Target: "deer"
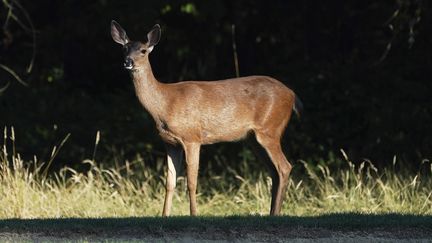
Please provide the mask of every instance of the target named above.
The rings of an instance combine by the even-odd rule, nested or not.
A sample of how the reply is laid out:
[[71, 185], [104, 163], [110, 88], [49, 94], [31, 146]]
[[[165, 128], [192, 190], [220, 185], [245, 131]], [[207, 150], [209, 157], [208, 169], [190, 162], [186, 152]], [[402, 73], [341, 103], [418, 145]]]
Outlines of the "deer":
[[161, 83], [154, 77], [149, 59], [149, 55], [160, 40], [161, 34], [161, 27], [157, 23], [147, 34], [147, 41], [143, 42], [130, 40], [125, 31], [116, 21], [111, 20], [111, 36], [114, 41], [122, 46], [124, 57], [124, 66], [130, 73], [138, 100], [150, 114], [154, 121], [159, 134], [166, 146], [167, 157], [166, 187], [162, 216], [169, 216], [171, 212], [173, 195], [175, 189], [178, 174], [183, 165], [183, 154], [185, 159], [187, 186], [191, 216], [197, 216], [197, 200], [196, 195], [200, 152], [201, 146], [222, 142], [239, 141], [253, 133], [258, 143], [264, 150], [272, 169], [272, 182], [270, 215], [280, 215], [283, 200], [292, 166], [283, 153], [281, 143], [282, 136], [287, 126], [293, 110], [298, 116], [303, 105], [300, 100], [292, 90], [279, 81], [268, 76], [251, 76], [212, 81], [184, 81], [172, 83]]

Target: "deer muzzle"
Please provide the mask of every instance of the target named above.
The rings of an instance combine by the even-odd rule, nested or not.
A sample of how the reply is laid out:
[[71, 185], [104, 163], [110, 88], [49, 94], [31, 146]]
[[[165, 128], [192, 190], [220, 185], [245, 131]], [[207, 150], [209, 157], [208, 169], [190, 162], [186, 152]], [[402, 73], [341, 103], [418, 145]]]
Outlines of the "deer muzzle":
[[125, 68], [129, 70], [131, 70], [133, 67], [134, 63], [132, 59], [128, 57], [125, 59], [124, 66]]

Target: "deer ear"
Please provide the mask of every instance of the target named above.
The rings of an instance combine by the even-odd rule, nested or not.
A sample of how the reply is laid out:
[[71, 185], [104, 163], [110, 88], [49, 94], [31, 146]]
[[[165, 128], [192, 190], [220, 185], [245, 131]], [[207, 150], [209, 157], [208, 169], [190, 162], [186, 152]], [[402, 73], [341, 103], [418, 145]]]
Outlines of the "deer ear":
[[112, 20], [111, 23], [111, 35], [114, 41], [122, 45], [124, 45], [128, 43], [129, 42], [129, 38], [127, 36], [125, 31], [116, 21]]
[[155, 46], [159, 42], [161, 34], [161, 28], [159, 24], [156, 24], [152, 29], [152, 30], [148, 32], [147, 36], [148, 40], [148, 46], [151, 47]]

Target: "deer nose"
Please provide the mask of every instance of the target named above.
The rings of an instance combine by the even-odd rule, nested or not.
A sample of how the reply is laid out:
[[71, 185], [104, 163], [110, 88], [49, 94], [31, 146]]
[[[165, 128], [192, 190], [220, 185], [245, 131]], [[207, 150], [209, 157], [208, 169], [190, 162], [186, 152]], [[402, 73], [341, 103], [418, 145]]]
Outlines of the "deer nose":
[[128, 57], [125, 59], [124, 66], [126, 69], [132, 69], [133, 67], [133, 60], [130, 58]]

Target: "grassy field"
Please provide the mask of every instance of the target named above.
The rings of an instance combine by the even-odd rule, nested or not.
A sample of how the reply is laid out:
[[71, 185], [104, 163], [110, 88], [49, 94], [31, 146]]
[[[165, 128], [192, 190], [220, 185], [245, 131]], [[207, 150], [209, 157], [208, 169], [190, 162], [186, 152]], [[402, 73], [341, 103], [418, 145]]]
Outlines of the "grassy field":
[[[109, 169], [93, 160], [82, 161], [90, 168], [84, 172], [79, 172], [67, 167], [48, 175], [43, 164], [51, 164], [52, 160], [43, 163], [36, 160], [24, 162], [15, 150], [13, 133], [8, 135], [5, 128], [4, 145], [0, 154], [0, 215], [1, 219], [14, 218], [24, 219], [41, 218], [65, 218], [142, 217], [157, 216], [161, 214], [165, 190], [163, 184], [164, 175], [154, 168], [148, 167], [140, 157], [130, 163], [126, 161], [121, 165]], [[390, 213], [420, 215], [432, 215], [432, 167], [426, 162], [420, 165], [417, 173], [412, 173], [392, 167], [379, 170], [372, 164], [366, 161], [355, 166], [342, 151], [346, 164], [337, 170], [332, 170], [328, 167], [320, 165], [311, 167], [305, 160], [295, 164], [295, 168], [300, 173], [294, 174], [291, 178], [283, 208], [283, 214], [293, 216], [316, 216], [335, 213], [385, 214]], [[266, 172], [254, 171], [249, 168], [247, 161], [243, 161], [242, 168], [238, 171], [229, 171], [216, 175], [208, 171], [209, 177], [199, 179], [198, 213], [205, 216], [254, 215], [267, 215], [269, 210], [271, 181]], [[173, 215], [189, 215], [189, 205], [184, 177], [180, 177], [173, 205]], [[53, 149], [53, 159], [58, 150]]]

